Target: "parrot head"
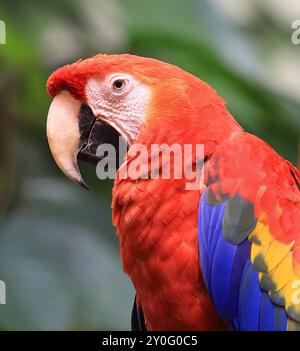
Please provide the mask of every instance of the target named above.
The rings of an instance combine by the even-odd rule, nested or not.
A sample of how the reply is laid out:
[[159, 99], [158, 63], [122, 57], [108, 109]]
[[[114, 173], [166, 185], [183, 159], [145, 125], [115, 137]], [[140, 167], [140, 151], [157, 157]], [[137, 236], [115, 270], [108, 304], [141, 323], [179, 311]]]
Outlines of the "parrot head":
[[225, 108], [225, 103], [208, 84], [178, 67], [158, 60], [130, 55], [100, 55], [61, 67], [50, 76], [47, 83], [47, 89], [53, 100], [49, 110], [47, 122], [47, 135], [51, 152], [57, 164], [66, 176], [83, 186], [87, 187], [82, 178], [78, 166], [78, 158], [95, 163], [99, 160], [96, 154], [97, 147], [103, 143], [110, 143], [116, 146], [121, 135], [129, 148], [138, 140], [144, 144], [153, 143], [188, 143], [195, 142], [205, 144], [205, 151], [206, 155], [212, 152], [215, 146], [235, 131], [241, 129]]

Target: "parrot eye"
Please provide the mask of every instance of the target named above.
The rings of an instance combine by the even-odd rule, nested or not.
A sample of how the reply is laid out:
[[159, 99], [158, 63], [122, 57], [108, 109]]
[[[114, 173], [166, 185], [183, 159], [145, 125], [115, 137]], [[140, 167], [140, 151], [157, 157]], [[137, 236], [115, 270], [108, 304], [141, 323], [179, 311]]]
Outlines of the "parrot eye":
[[128, 83], [128, 81], [124, 79], [118, 79], [114, 80], [112, 85], [113, 87], [114, 92], [119, 93], [121, 93], [125, 91], [127, 87]]

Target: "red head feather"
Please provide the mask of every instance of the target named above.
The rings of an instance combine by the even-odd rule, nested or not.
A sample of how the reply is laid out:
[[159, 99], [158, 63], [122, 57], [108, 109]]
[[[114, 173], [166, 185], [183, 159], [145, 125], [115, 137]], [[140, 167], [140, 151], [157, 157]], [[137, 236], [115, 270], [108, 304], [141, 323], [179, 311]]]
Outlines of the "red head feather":
[[112, 73], [125, 73], [130, 74], [145, 83], [150, 85], [152, 89], [152, 100], [148, 114], [147, 125], [140, 141], [144, 142], [169, 143], [189, 143], [193, 140], [206, 145], [206, 153], [210, 154], [216, 145], [233, 133], [242, 130], [227, 110], [224, 102], [209, 85], [198, 78], [175, 66], [155, 59], [140, 57], [128, 54], [118, 55], [106, 55], [102, 54], [85, 60], [80, 60], [72, 64], [61, 67], [50, 76], [47, 83], [47, 91], [53, 97], [62, 90], [66, 89], [76, 98], [83, 102], [86, 102], [85, 90], [88, 79], [94, 77], [100, 78]]

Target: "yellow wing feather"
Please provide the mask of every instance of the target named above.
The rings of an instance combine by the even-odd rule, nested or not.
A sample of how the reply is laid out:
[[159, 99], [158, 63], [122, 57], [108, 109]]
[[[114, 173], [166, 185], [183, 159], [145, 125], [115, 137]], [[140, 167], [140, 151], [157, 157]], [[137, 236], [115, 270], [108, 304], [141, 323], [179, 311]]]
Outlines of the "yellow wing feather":
[[268, 225], [264, 223], [265, 216], [262, 216], [257, 222], [257, 224], [252, 233], [250, 234], [249, 239], [252, 243], [251, 248], [251, 260], [254, 267], [259, 273], [260, 284], [263, 290], [267, 291], [272, 301], [277, 304], [285, 307], [289, 317], [287, 330], [300, 330], [300, 278], [293, 270], [293, 248], [294, 242], [286, 244], [280, 242], [274, 238], [270, 232]]

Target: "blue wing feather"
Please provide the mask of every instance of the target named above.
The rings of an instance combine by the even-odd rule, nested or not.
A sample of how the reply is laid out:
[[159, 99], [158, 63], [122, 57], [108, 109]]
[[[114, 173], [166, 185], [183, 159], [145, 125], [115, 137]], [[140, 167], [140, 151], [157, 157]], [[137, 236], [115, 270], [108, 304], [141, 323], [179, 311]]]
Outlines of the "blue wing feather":
[[249, 259], [244, 270], [241, 282], [240, 290], [239, 303], [239, 321], [241, 330], [255, 331], [259, 330], [259, 325], [260, 311], [262, 291], [260, 288], [258, 278], [258, 273], [253, 267]]
[[[224, 236], [224, 215], [226, 212], [226, 225], [227, 237], [231, 237], [229, 232], [231, 223], [234, 231], [237, 227], [237, 217], [233, 217], [231, 222], [230, 205], [232, 209], [232, 202], [229, 204], [230, 199], [212, 202], [208, 201], [208, 189], [202, 196], [200, 203], [199, 214], [199, 247], [201, 267], [205, 283], [212, 298], [214, 304], [218, 312], [237, 330], [286, 330], [287, 326], [287, 315], [284, 308], [276, 305], [271, 301], [267, 293], [262, 290], [259, 283], [258, 273], [252, 265], [250, 258], [250, 253], [251, 243], [247, 238], [243, 240], [245, 225], [252, 221], [250, 216], [253, 216], [249, 203], [244, 203], [244, 211], [240, 226], [242, 231], [240, 237], [243, 239], [238, 242], [229, 242]], [[245, 222], [248, 207], [250, 215]], [[243, 207], [243, 199], [238, 201]]]
[[228, 301], [228, 305], [231, 306], [232, 314], [234, 320], [238, 315], [239, 298], [240, 288], [240, 284], [245, 267], [250, 256], [250, 246], [251, 248], [250, 241], [246, 240], [237, 246], [236, 254], [233, 265], [230, 280], [230, 292]]
[[236, 254], [237, 247], [225, 241], [221, 234], [218, 237], [219, 239], [213, 253], [212, 261], [211, 274], [211, 287], [212, 297], [216, 308], [225, 318], [230, 320], [232, 316], [231, 306], [228, 305], [228, 303], [230, 292], [230, 279], [224, 279], [224, 276], [230, 276], [233, 268], [234, 259]]
[[263, 331], [273, 331], [274, 327], [274, 316], [275, 306], [271, 301], [267, 293], [263, 292], [262, 296], [260, 314], [260, 330]]
[[274, 330], [281, 331], [286, 331], [287, 327], [287, 314], [285, 310], [286, 309], [280, 306], [276, 305], [275, 304], [274, 319]]

